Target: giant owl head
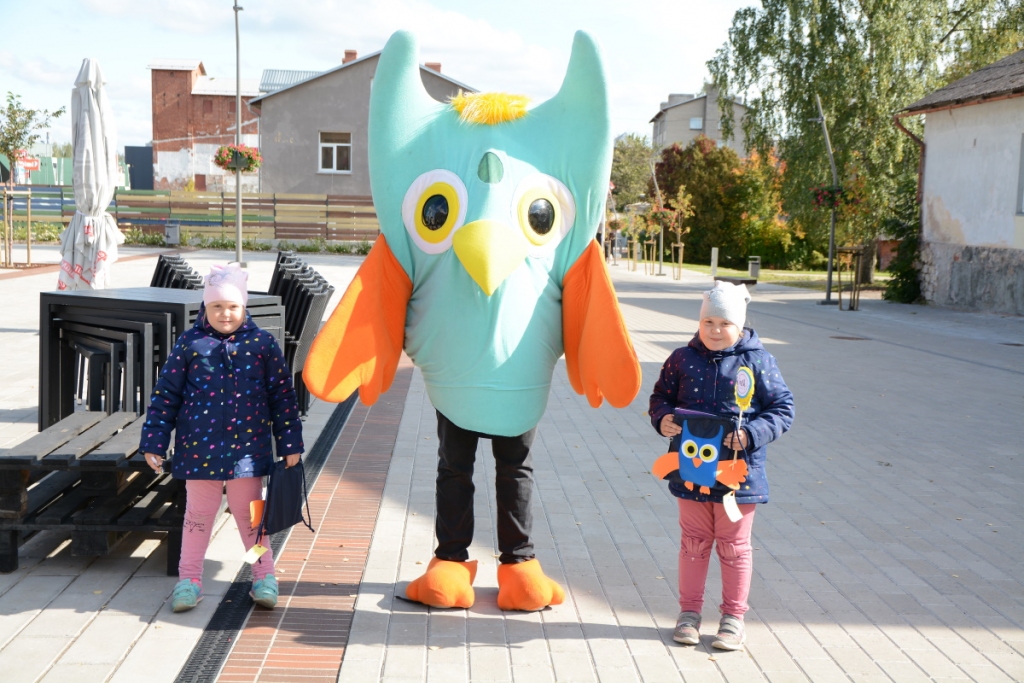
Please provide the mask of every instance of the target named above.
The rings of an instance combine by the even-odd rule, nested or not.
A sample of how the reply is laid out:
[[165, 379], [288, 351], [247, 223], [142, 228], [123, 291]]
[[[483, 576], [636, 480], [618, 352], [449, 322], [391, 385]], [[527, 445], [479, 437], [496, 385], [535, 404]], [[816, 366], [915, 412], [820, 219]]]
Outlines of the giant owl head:
[[422, 85], [415, 41], [411, 34], [399, 31], [390, 38], [379, 59], [370, 100], [369, 152], [371, 185], [381, 230], [394, 254], [415, 284], [437, 268], [461, 269], [461, 274], [451, 273], [458, 283], [476, 287], [489, 298], [498, 293], [511, 274], [524, 266], [534, 272], [545, 271], [557, 284], [593, 238], [603, 213], [611, 161], [611, 140], [605, 79], [597, 47], [591, 37], [581, 31], [576, 34], [568, 69], [558, 94], [530, 109], [516, 97], [499, 94], [474, 94], [441, 104], [430, 97]]

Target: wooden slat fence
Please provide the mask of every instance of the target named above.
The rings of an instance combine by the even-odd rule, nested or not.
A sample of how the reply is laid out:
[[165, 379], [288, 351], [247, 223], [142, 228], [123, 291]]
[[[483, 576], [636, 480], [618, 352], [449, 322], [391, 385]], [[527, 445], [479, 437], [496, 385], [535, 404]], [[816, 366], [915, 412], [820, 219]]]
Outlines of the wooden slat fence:
[[[335, 241], [373, 241], [379, 233], [379, 226], [371, 197], [366, 196], [246, 193], [242, 197], [243, 234], [245, 238], [297, 240], [302, 239], [323, 239]], [[197, 236], [216, 237], [223, 234], [230, 237], [235, 233], [236, 199], [233, 193], [171, 191], [121, 190], [116, 193], [109, 210], [122, 228], [137, 227], [145, 229], [163, 225], [168, 220], [180, 221], [182, 228]], [[32, 222], [70, 222], [75, 210], [73, 188], [65, 186], [18, 186], [18, 189], [32, 189]], [[17, 199], [14, 206], [14, 220], [25, 219], [27, 203], [25, 199]]]

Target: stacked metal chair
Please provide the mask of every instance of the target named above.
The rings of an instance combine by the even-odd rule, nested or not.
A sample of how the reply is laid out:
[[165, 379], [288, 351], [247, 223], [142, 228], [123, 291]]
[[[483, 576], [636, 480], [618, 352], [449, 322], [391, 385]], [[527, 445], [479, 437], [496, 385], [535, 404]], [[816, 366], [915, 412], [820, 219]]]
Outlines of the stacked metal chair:
[[152, 287], [198, 290], [203, 288], [203, 279], [184, 259], [177, 255], [160, 254], [150, 285]]
[[284, 354], [293, 374], [293, 381], [297, 394], [301, 413], [305, 415], [309, 408], [310, 395], [304, 384], [301, 374], [313, 340], [319, 330], [321, 321], [334, 289], [324, 277], [291, 252], [279, 252], [268, 294], [280, 296], [285, 308], [285, 335]]

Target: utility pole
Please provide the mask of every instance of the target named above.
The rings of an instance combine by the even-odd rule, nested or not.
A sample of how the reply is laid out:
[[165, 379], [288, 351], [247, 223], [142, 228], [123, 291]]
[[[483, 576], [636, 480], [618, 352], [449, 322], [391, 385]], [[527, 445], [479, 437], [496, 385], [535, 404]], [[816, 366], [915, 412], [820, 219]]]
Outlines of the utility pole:
[[[656, 176], [655, 166], [653, 157], [649, 159], [649, 164], [651, 171], [652, 178], [655, 188], [659, 215], [664, 209], [662, 198]], [[660, 217], [658, 221], [659, 229], [659, 268], [657, 276], [663, 276], [663, 257], [664, 253], [663, 246], [663, 239], [664, 227], [661, 223]]]
[[[836, 208], [834, 199], [831, 203], [831, 211], [826, 283], [826, 298], [819, 303], [826, 305], [837, 303], [831, 299], [832, 287], [833, 264], [835, 252], [835, 240]], [[822, 126], [832, 173], [833, 188], [839, 188], [838, 175], [828, 130], [819, 95], [816, 92], [816, 102], [819, 114], [818, 120]]]
[[[239, 12], [244, 9], [238, 5], [238, 0], [234, 0], [234, 7], [236, 50], [236, 124], [235, 142], [236, 146], [241, 145], [241, 106], [240, 83], [240, 47], [239, 24]], [[242, 250], [242, 217], [241, 194], [241, 171], [239, 154], [236, 150], [233, 160], [235, 164], [236, 192], [236, 260], [243, 268], [247, 265], [243, 262]]]

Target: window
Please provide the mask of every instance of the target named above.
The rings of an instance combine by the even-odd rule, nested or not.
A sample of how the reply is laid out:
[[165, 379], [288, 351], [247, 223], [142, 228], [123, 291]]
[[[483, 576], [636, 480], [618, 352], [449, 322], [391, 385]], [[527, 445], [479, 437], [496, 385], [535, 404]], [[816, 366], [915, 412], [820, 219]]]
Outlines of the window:
[[213, 114], [213, 103], [212, 99], [203, 99], [203, 115]]
[[319, 141], [320, 159], [319, 171], [327, 173], [346, 173], [351, 172], [351, 133], [333, 133], [321, 132]]
[[703, 130], [703, 117], [690, 117], [689, 130]]

